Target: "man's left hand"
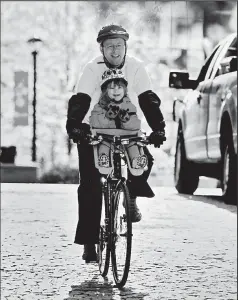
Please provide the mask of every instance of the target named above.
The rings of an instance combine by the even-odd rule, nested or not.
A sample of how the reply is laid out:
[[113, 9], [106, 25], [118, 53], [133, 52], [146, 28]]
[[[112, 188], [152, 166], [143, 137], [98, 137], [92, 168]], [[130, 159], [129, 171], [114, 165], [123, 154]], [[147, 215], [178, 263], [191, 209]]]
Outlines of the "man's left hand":
[[149, 139], [150, 143], [154, 145], [155, 148], [159, 148], [164, 142], [165, 141], [166, 141], [165, 131], [163, 130], [159, 131], [154, 131], [150, 134]]

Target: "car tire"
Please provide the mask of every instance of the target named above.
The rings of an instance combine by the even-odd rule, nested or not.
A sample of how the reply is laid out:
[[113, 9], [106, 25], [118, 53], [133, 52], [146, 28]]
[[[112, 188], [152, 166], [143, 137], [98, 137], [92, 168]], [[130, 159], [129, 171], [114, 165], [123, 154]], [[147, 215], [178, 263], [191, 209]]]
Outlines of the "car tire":
[[226, 204], [230, 204], [233, 205], [237, 204], [237, 156], [235, 153], [232, 138], [230, 137], [230, 138], [225, 140], [223, 144], [221, 156], [222, 157], [221, 164], [222, 170], [221, 180], [222, 196], [223, 200]]
[[187, 160], [186, 155], [183, 136], [182, 132], [179, 132], [178, 134], [176, 146], [175, 160], [174, 169], [174, 183], [175, 187], [179, 193], [188, 194], [193, 194], [197, 188], [199, 183], [199, 176], [196, 171], [195, 165], [194, 165], [190, 162]]

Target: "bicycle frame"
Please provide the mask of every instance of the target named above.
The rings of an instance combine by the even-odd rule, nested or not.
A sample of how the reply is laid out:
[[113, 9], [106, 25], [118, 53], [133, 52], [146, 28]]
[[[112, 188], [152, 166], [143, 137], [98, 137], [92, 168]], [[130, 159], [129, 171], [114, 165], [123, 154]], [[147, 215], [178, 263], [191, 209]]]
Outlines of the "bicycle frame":
[[[113, 128], [113, 135], [106, 131], [100, 132], [94, 131], [93, 135], [89, 136], [89, 143], [95, 147], [104, 140], [113, 144], [113, 151], [112, 155], [113, 165], [112, 171], [105, 175], [101, 176], [102, 193], [103, 193], [105, 205], [105, 217], [100, 226], [100, 235], [98, 248], [99, 260], [99, 266], [100, 272], [103, 277], [107, 275], [111, 256], [112, 262], [113, 274], [117, 287], [121, 288], [125, 285], [129, 271], [130, 266], [132, 235], [132, 228], [129, 211], [129, 200], [130, 198], [128, 189], [125, 183], [126, 178], [122, 176], [122, 163], [121, 165], [122, 154], [125, 155], [125, 149], [124, 145], [130, 144], [130, 141], [134, 141], [141, 146], [144, 146], [149, 143], [146, 136], [140, 136], [133, 131], [128, 134], [128, 130], [121, 135], [122, 131], [116, 132]], [[121, 259], [118, 255], [118, 242], [120, 248], [121, 239], [125, 239], [127, 244], [126, 249], [126, 255], [121, 264]], [[119, 213], [119, 203], [123, 204], [125, 210], [124, 214]], [[127, 230], [122, 234], [120, 230], [120, 225]], [[123, 271], [121, 276], [121, 266], [125, 265]], [[123, 196], [123, 202], [120, 197], [121, 192]]]

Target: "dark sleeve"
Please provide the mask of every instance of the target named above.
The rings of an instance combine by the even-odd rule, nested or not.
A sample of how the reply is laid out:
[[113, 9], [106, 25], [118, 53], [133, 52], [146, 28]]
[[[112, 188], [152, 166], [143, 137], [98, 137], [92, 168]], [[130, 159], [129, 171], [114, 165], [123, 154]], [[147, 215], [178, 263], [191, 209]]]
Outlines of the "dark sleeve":
[[154, 132], [162, 129], [164, 129], [165, 125], [164, 118], [162, 113], [160, 109], [161, 100], [160, 99], [153, 91], [149, 90], [142, 93], [138, 96], [139, 102], [140, 107], [143, 112], [148, 124]]
[[71, 128], [79, 128], [84, 118], [88, 111], [90, 106], [91, 98], [89, 95], [82, 93], [77, 93], [70, 98], [68, 103], [67, 120], [66, 125], [66, 129], [68, 133], [73, 129]]

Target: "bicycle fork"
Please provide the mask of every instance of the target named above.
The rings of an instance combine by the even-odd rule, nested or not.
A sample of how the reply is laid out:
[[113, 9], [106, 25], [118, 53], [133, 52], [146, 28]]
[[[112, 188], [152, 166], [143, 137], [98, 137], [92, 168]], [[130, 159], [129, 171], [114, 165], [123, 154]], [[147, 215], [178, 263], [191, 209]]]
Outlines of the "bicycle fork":
[[105, 210], [106, 212], [104, 218], [105, 229], [104, 231], [105, 235], [104, 237], [104, 241], [110, 245], [110, 225], [110, 212], [111, 208], [110, 201], [110, 193], [107, 180], [105, 177], [101, 177], [101, 182], [103, 190], [104, 198], [104, 204], [106, 208]]

